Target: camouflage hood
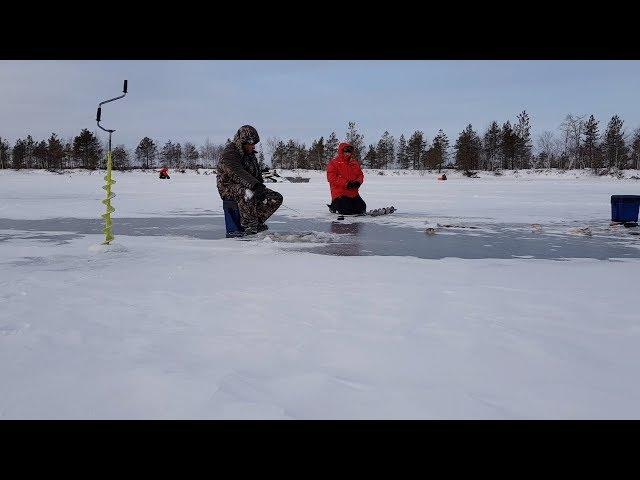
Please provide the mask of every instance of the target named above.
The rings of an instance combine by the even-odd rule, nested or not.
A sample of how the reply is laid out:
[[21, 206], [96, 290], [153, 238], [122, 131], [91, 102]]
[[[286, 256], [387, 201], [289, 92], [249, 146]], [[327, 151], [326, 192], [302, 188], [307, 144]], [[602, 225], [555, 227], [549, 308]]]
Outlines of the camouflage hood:
[[260, 140], [257, 130], [252, 126], [248, 125], [244, 125], [237, 131], [233, 139], [233, 143], [238, 147], [241, 152], [243, 151], [242, 145], [245, 143], [257, 144]]

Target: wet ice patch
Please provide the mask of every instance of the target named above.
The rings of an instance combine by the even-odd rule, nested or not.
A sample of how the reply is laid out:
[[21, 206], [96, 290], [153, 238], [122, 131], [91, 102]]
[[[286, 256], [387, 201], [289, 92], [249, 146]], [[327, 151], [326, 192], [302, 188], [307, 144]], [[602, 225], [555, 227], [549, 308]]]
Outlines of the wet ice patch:
[[259, 239], [266, 242], [293, 243], [311, 243], [315, 244], [334, 243], [341, 240], [341, 236], [344, 237], [344, 235], [334, 234], [322, 232], [312, 231], [310, 232], [291, 233], [289, 232], [270, 232], [261, 234]]
[[117, 243], [107, 245], [103, 244], [96, 244], [89, 246], [88, 250], [93, 253], [125, 253], [129, 251], [126, 247], [122, 245]]
[[7, 263], [14, 266], [41, 266], [50, 263], [50, 261], [43, 257], [39, 256], [26, 256], [16, 260]]
[[591, 228], [587, 227], [577, 227], [569, 229], [569, 233], [573, 235], [592, 236], [592, 232]]
[[15, 335], [19, 334], [30, 327], [30, 323], [25, 323], [19, 322], [21, 323], [11, 323], [0, 325], [0, 336], [4, 336]]

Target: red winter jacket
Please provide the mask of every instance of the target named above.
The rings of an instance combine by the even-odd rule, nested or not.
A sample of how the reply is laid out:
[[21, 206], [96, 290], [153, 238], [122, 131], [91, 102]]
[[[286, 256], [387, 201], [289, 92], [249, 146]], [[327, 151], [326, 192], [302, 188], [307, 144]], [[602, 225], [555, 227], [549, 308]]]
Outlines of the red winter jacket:
[[351, 159], [347, 159], [343, 154], [343, 149], [350, 145], [347, 143], [340, 143], [338, 149], [338, 153], [337, 157], [330, 161], [327, 167], [327, 178], [330, 185], [331, 195], [332, 201], [338, 197], [345, 196], [351, 198], [358, 196], [358, 189], [347, 189], [346, 186], [349, 181], [358, 181], [361, 185], [364, 180], [364, 176], [360, 166], [357, 161], [353, 158], [353, 153]]

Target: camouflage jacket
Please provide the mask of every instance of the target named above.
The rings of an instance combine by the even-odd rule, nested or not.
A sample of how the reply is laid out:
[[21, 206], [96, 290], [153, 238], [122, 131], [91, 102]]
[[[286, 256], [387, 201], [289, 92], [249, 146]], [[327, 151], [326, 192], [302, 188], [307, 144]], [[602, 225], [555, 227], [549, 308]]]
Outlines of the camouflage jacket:
[[264, 183], [264, 182], [256, 155], [244, 153], [234, 142], [230, 142], [226, 146], [218, 163], [217, 170], [217, 185], [219, 190], [227, 190], [240, 186], [251, 189], [257, 182]]

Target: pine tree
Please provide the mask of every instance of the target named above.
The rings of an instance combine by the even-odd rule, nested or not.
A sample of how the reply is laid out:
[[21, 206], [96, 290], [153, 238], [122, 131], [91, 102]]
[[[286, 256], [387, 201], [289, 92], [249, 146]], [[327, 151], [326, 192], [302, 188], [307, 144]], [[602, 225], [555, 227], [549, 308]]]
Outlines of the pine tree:
[[517, 152], [517, 138], [513, 130], [509, 121], [508, 121], [503, 124], [500, 136], [500, 154], [502, 162], [502, 168], [505, 169], [514, 168], [515, 159]]
[[291, 170], [297, 168], [297, 156], [298, 147], [297, 143], [293, 139], [289, 139], [285, 146], [285, 153], [283, 166], [282, 168]]
[[129, 152], [124, 145], [119, 145], [112, 149], [112, 168], [116, 170], [126, 170], [130, 168]]
[[272, 154], [271, 162], [273, 169], [280, 168], [285, 168], [286, 146], [282, 140], [278, 140]]
[[584, 132], [585, 138], [582, 146], [587, 164], [595, 171], [602, 166], [600, 165], [601, 159], [601, 154], [599, 146], [599, 139], [598, 122], [592, 114], [584, 126], [585, 128]]
[[337, 152], [339, 144], [339, 142], [335, 132], [332, 132], [326, 142], [325, 147], [324, 166], [326, 166], [331, 160], [337, 156]]
[[74, 157], [81, 161], [81, 168], [96, 169], [103, 155], [103, 150], [97, 137], [87, 129], [83, 129], [79, 135], [74, 138], [73, 143], [73, 153]]
[[469, 124], [464, 131], [460, 133], [455, 145], [455, 164], [458, 169], [467, 172], [478, 168], [482, 151], [482, 143], [479, 136], [477, 134], [473, 129], [471, 124]]
[[378, 143], [376, 149], [377, 164], [379, 168], [386, 169], [393, 165], [395, 158], [395, 142], [394, 137], [390, 135], [388, 131], [385, 131]]
[[[378, 142], [375, 148], [375, 160], [373, 165], [370, 165], [370, 168], [382, 169], [385, 168], [385, 164], [387, 160], [388, 156], [388, 147], [386, 139], [385, 140], [384, 135]], [[387, 134], [388, 136], [388, 132], [384, 132]]]
[[423, 168], [423, 162], [425, 154], [426, 142], [423, 132], [419, 131], [415, 131], [412, 135], [407, 143], [406, 152], [408, 162], [411, 168], [415, 170], [419, 170]]
[[308, 153], [305, 143], [301, 144], [297, 143], [297, 147], [295, 153], [296, 157], [295, 158], [295, 162], [296, 168], [303, 169], [309, 169], [309, 162]]
[[61, 141], [57, 137], [55, 133], [52, 133], [48, 140], [47, 147], [48, 154], [51, 164], [51, 168], [63, 169], [64, 167], [63, 163], [64, 159], [64, 147]]
[[63, 149], [64, 154], [62, 164], [62, 168], [75, 168], [75, 158], [73, 152], [73, 139], [68, 139], [65, 144]]
[[184, 157], [182, 145], [178, 142], [178, 143], [174, 144], [173, 155], [173, 159], [175, 167], [173, 168], [179, 169], [183, 169], [184, 167]]
[[198, 167], [198, 161], [200, 157], [200, 153], [193, 143], [189, 142], [185, 142], [184, 147], [183, 155], [187, 168], [194, 169]]
[[635, 169], [640, 169], [640, 128], [637, 128], [634, 133], [631, 143], [632, 152], [631, 155], [631, 167]]
[[169, 139], [163, 147], [160, 153], [160, 157], [161, 161], [163, 167], [174, 168], [174, 164], [175, 146]]
[[501, 132], [497, 122], [493, 121], [488, 128], [484, 135], [483, 140], [484, 168], [488, 170], [492, 170], [501, 166], [500, 159], [500, 138]]
[[449, 141], [445, 133], [440, 129], [437, 134], [434, 138], [432, 145], [433, 153], [433, 160], [438, 169], [439, 173], [441, 170], [447, 162], [449, 157]]
[[154, 141], [148, 137], [145, 136], [140, 142], [135, 151], [136, 160], [140, 165], [143, 169], [149, 169], [155, 167], [155, 162], [157, 155], [157, 147]]
[[378, 168], [378, 164], [377, 153], [376, 149], [371, 143], [368, 148], [368, 150], [363, 160], [363, 164], [369, 168]]
[[354, 149], [354, 156], [356, 160], [361, 161], [365, 148], [364, 139], [364, 135], [362, 135], [357, 132], [356, 123], [354, 122], [349, 122], [347, 131], [346, 136], [346, 140]]
[[26, 151], [25, 141], [18, 138], [16, 141], [12, 150], [12, 167], [17, 170], [24, 168], [24, 163], [25, 159]]
[[35, 140], [28, 134], [24, 142], [25, 151], [24, 152], [24, 168], [30, 169], [34, 167], [34, 151], [36, 144]]
[[9, 167], [10, 150], [10, 146], [8, 142], [0, 136], [0, 169], [5, 169]]
[[398, 145], [397, 158], [397, 164], [400, 169], [409, 169], [409, 159], [407, 155], [407, 144], [405, 138], [403, 134], [401, 134]]
[[623, 121], [615, 114], [611, 119], [607, 127], [605, 134], [603, 149], [604, 156], [610, 168], [614, 167], [620, 169], [626, 168], [628, 157], [628, 148], [624, 140]]
[[265, 157], [263, 151], [262, 145], [260, 145], [260, 146], [257, 158], [258, 158], [259, 167], [261, 171], [264, 171], [268, 169], [268, 165], [266, 164]]
[[35, 142], [33, 152], [34, 163], [33, 167], [43, 169], [49, 168], [49, 163], [47, 145], [46, 141]]
[[320, 137], [317, 141], [313, 141], [309, 149], [308, 154], [308, 158], [309, 168], [316, 170], [324, 169], [326, 165], [325, 162], [326, 155], [325, 152], [325, 145], [324, 138]]
[[518, 115], [518, 122], [514, 128], [515, 140], [515, 152], [516, 168], [529, 168], [532, 148], [530, 130], [530, 119], [525, 110], [522, 113]]

